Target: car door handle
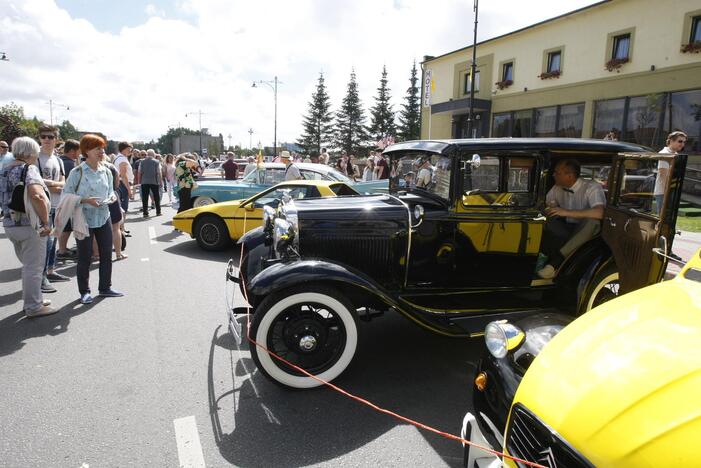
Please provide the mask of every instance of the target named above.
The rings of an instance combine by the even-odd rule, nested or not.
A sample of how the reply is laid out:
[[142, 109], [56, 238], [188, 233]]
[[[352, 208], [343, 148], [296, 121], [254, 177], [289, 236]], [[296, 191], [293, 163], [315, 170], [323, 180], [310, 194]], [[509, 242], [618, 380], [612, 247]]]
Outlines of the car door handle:
[[607, 217], [606, 219], [611, 227], [614, 228], [616, 227], [616, 223], [615, 222], [611, 217]]

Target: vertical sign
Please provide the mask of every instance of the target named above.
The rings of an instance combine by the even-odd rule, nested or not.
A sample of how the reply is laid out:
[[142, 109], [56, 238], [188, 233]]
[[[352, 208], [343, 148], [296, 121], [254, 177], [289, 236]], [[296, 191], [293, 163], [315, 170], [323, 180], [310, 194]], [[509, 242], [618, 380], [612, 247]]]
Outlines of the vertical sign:
[[424, 86], [423, 107], [431, 107], [432, 78], [432, 69], [426, 69], [424, 76]]

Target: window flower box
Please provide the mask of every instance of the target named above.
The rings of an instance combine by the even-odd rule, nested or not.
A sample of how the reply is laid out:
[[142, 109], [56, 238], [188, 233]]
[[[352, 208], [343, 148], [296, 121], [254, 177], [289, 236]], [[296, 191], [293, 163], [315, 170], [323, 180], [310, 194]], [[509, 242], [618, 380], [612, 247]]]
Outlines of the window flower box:
[[605, 69], [610, 72], [615, 71], [619, 72], [620, 69], [624, 64], [629, 62], [629, 58], [620, 58], [616, 59], [612, 59], [605, 63]]
[[513, 81], [508, 79], [506, 80], [500, 81], [495, 83], [495, 84], [499, 90], [502, 90], [509, 87], [513, 84]]
[[701, 52], [701, 41], [695, 41], [697, 42], [692, 42], [683, 46], [682, 45], [681, 52], [684, 53], [697, 53]]
[[555, 71], [548, 72], [544, 72], [537, 76], [542, 80], [551, 79], [555, 79], [559, 78], [561, 74], [561, 70], [553, 70]]

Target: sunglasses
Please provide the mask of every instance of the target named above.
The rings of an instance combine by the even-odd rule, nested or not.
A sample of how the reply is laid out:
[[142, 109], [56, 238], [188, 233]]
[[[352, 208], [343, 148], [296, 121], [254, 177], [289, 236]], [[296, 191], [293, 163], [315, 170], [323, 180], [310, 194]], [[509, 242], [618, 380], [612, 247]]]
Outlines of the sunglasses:
[[9, 149], [9, 146], [0, 146], [0, 149]]
[[55, 139], [55, 136], [53, 135], [49, 135], [43, 134], [45, 135], [40, 135], [40, 139], [47, 139], [51, 140]]

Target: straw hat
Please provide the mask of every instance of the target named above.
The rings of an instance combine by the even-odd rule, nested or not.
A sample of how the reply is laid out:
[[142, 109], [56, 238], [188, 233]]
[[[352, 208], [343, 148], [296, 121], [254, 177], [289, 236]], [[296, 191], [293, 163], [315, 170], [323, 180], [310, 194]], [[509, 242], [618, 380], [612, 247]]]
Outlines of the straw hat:
[[289, 151], [285, 150], [283, 150], [280, 155], [280, 158], [283, 159], [291, 159], [291, 156]]

